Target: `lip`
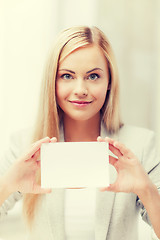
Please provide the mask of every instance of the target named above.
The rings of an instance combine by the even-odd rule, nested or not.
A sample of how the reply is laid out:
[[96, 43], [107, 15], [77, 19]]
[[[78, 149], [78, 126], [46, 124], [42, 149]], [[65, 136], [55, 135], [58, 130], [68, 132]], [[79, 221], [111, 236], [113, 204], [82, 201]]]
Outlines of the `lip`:
[[68, 101], [75, 106], [79, 107], [83, 107], [87, 106], [93, 102], [91, 101], [83, 101], [76, 100], [72, 101]]

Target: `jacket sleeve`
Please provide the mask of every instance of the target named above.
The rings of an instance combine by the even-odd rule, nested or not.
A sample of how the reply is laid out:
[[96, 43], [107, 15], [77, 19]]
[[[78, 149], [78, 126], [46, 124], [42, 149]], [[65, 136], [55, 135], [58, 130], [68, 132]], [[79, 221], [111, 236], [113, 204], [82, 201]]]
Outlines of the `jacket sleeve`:
[[13, 208], [16, 202], [22, 198], [22, 194], [20, 192], [16, 192], [12, 194], [12, 196], [11, 194], [7, 200], [5, 200], [5, 201], [0, 208], [0, 220], [4, 218], [7, 214], [9, 210]]
[[[147, 138], [146, 136], [146, 139], [144, 143], [143, 155], [142, 160], [142, 164], [148, 174], [148, 175], [152, 181], [156, 186], [160, 194], [160, 155], [158, 151], [157, 140], [156, 142], [155, 134], [151, 131], [150, 130]], [[142, 219], [146, 222], [151, 226], [151, 222], [150, 221], [146, 210], [143, 205], [143, 204], [139, 198], [137, 198], [137, 206], [141, 208], [140, 213], [142, 217]]]
[[[29, 144], [28, 139], [28, 133], [25, 131], [20, 131], [11, 135], [10, 142], [10, 147], [3, 155], [0, 160], [0, 176], [2, 176], [10, 167], [19, 156], [20, 158], [20, 156], [26, 147], [27, 143]], [[22, 198], [22, 194], [20, 192], [16, 192], [12, 194], [11, 194], [8, 199], [6, 199], [4, 203], [0, 206], [0, 219], [7, 215], [8, 210], [12, 209], [16, 202]], [[25, 134], [26, 132], [27, 134], [27, 135]]]

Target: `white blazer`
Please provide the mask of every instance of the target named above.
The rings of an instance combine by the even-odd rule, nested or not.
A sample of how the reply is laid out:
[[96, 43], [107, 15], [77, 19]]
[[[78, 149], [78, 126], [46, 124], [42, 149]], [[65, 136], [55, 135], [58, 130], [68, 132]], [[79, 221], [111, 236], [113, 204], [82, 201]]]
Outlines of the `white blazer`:
[[[124, 193], [102, 192], [101, 193], [97, 187], [96, 192], [96, 208], [95, 231], [95, 240], [134, 240], [138, 239], [138, 215], [140, 213], [144, 221], [150, 224], [150, 222], [146, 211], [142, 203], [134, 193]], [[36, 216], [32, 231], [28, 233], [27, 240], [65, 240], [64, 209], [65, 189], [57, 189], [53, 189], [51, 194], [42, 195], [38, 203]], [[125, 144], [136, 155], [154, 183], [160, 191], [160, 164], [158, 156], [155, 149], [155, 137], [152, 131], [141, 128], [130, 126], [123, 126], [116, 135], [109, 135], [102, 123], [101, 130], [101, 137], [109, 136]], [[30, 135], [30, 131], [20, 132], [12, 137], [12, 142], [11, 147], [7, 154], [5, 155], [3, 163], [0, 168], [0, 172], [4, 173], [10, 165], [26, 148], [29, 143]], [[14, 203], [21, 198], [21, 194], [15, 193], [7, 200], [5, 202], [0, 209], [0, 218], [7, 214], [8, 210], [13, 207]], [[112, 166], [110, 166], [110, 179], [111, 183], [115, 181], [116, 177], [116, 172]], [[63, 135], [61, 138], [63, 142]]]

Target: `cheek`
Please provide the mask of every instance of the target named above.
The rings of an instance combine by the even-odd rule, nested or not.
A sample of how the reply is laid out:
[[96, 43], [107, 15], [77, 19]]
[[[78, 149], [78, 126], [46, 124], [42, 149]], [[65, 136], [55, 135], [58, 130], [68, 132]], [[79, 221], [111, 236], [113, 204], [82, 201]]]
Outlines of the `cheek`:
[[57, 83], [56, 86], [56, 93], [57, 99], [58, 101], [62, 101], [64, 99], [68, 96], [70, 91], [68, 87], [63, 84], [59, 83]]
[[103, 102], [104, 103], [106, 96], [107, 92], [107, 88], [103, 87], [104, 88], [95, 89], [94, 93], [93, 91], [94, 96], [99, 102]]

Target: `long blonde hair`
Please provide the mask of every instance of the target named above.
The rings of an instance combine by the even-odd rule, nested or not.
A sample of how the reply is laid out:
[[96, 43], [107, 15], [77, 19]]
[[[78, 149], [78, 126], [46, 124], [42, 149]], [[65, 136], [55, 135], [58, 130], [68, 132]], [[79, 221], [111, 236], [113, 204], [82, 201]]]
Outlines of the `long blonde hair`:
[[[103, 32], [96, 27], [76, 26], [77, 27], [72, 27], [61, 32], [55, 42], [53, 47], [50, 52], [46, 65], [44, 73], [43, 78], [40, 96], [40, 100], [37, 118], [35, 125], [32, 142], [34, 142], [46, 136], [59, 138], [59, 126], [61, 115], [61, 110], [57, 108], [56, 96], [56, 92], [55, 88], [56, 84], [56, 76], [59, 62], [63, 60], [67, 55], [71, 53], [75, 50], [81, 47], [85, 46], [89, 44], [95, 44], [100, 46], [106, 58], [108, 64], [110, 80], [110, 89], [107, 93], [105, 102], [101, 110], [102, 121], [105, 123], [107, 131], [110, 133], [114, 133], [118, 131], [122, 124], [121, 125], [119, 110], [119, 82], [117, 68], [113, 52], [110, 44]], [[33, 221], [36, 207], [38, 199], [40, 199], [40, 194], [25, 194], [24, 197], [23, 208], [23, 212], [30, 226]], [[41, 181], [40, 171], [38, 171], [37, 176], [37, 183]]]

